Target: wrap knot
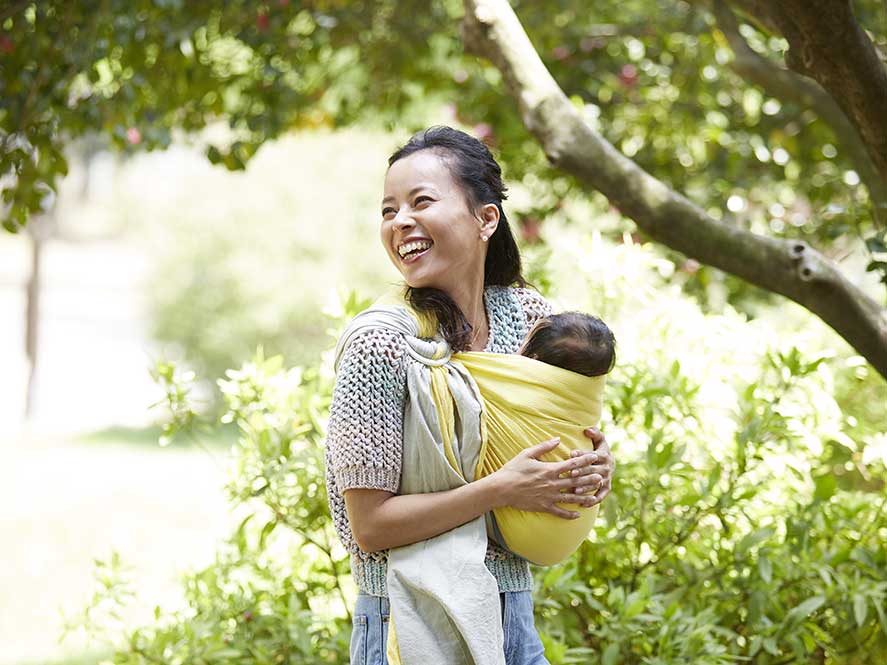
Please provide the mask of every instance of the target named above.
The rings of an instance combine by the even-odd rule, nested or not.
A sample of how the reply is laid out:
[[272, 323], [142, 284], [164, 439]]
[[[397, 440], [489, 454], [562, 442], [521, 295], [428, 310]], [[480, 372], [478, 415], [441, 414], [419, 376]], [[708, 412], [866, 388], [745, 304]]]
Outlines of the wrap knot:
[[415, 359], [424, 364], [430, 366], [441, 366], [448, 363], [452, 355], [450, 348], [446, 341], [437, 339], [435, 340], [427, 340], [411, 335], [405, 335], [408, 353]]

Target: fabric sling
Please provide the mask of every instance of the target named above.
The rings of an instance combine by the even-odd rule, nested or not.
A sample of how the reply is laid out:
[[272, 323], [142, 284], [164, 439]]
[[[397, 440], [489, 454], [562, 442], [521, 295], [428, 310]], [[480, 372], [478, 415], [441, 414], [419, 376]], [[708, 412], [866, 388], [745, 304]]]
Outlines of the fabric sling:
[[[355, 317], [341, 336], [336, 350], [336, 368], [349, 342], [363, 331], [382, 326], [404, 334], [409, 355], [420, 362], [408, 364], [406, 404], [404, 410], [404, 442], [400, 495], [450, 490], [494, 472], [528, 445], [560, 435], [562, 445], [541, 459], [568, 459], [570, 449], [588, 446], [581, 429], [599, 419], [604, 377], [589, 378], [518, 355], [471, 352], [452, 354], [433, 321], [405, 305], [396, 295], [389, 295]], [[391, 612], [387, 653], [390, 665], [415, 665], [432, 662], [459, 665], [504, 665], [503, 636], [497, 582], [484, 564], [488, 535], [534, 563], [550, 565], [571, 554], [588, 535], [598, 508], [580, 509], [581, 518], [569, 521], [546, 513], [529, 513], [504, 507], [433, 538], [389, 550], [387, 580]]]

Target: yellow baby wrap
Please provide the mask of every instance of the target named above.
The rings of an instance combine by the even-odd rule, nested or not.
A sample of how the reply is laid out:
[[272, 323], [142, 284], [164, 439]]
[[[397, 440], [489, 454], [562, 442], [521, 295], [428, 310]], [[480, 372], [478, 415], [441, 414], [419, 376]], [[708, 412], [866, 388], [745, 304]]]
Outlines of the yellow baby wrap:
[[[584, 428], [598, 423], [601, 413], [605, 376], [589, 377], [520, 355], [476, 352], [464, 352], [453, 355], [469, 372], [477, 384], [482, 401], [483, 442], [475, 479], [490, 475], [526, 448], [556, 436], [561, 438], [560, 446], [539, 458], [543, 461], [560, 461], [568, 459], [572, 450], [590, 448], [591, 442], [583, 433]], [[504, 545], [511, 551], [537, 565], [554, 565], [571, 555], [590, 534], [599, 506], [586, 508], [565, 504], [557, 504], [569, 510], [577, 510], [580, 518], [569, 520], [549, 513], [521, 511], [511, 507], [494, 509], [495, 523]]]

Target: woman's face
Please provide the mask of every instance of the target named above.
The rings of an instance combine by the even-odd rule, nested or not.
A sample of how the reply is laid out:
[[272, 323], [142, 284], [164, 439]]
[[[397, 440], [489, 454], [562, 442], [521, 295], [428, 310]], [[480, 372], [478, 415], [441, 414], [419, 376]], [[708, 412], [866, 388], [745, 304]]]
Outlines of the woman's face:
[[[491, 203], [482, 207], [483, 221], [473, 215], [461, 188], [453, 178], [439, 155], [427, 148], [395, 162], [389, 169], [385, 178], [382, 208], [381, 239], [390, 259], [412, 288], [435, 287], [451, 294], [462, 284], [483, 284], [484, 264], [488, 244], [481, 239], [482, 233], [490, 238], [498, 222], [498, 209]], [[403, 250], [411, 250], [404, 257]]]

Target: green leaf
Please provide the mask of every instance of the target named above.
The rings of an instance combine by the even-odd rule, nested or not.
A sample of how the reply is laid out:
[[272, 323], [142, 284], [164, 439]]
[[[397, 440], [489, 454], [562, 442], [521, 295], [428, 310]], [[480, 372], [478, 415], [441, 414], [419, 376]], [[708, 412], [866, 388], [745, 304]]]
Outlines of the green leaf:
[[215, 146], [210, 146], [207, 150], [207, 157], [212, 164], [218, 164], [222, 162], [224, 158], [219, 149]]
[[754, 546], [767, 540], [773, 536], [775, 532], [775, 527], [766, 527], [754, 531], [746, 535], [739, 543], [736, 548], [737, 555], [741, 556]]
[[270, 535], [278, 524], [278, 522], [275, 518], [265, 524], [260, 534], [259, 541], [259, 548], [264, 550], [267, 537]]
[[759, 652], [763, 645], [763, 639], [761, 635], [756, 635], [752, 640], [749, 647], [749, 651], [748, 655], [753, 657]]
[[884, 608], [880, 602], [875, 602], [874, 605], [878, 618], [881, 629], [885, 636], [887, 636], [887, 615]]
[[867, 617], [868, 607], [867, 598], [861, 594], [855, 594], [853, 598], [853, 604], [854, 616], [858, 627], [861, 628], [864, 624]]
[[620, 649], [618, 644], [611, 642], [604, 651], [601, 661], [602, 665], [615, 665], [619, 662]]
[[817, 643], [814, 637], [808, 632], [801, 632], [801, 638], [808, 653], [812, 653], [816, 649]]
[[827, 601], [824, 596], [818, 595], [807, 599], [789, 611], [786, 617], [786, 622], [797, 622], [807, 617], [821, 607]]
[[758, 559], [758, 568], [762, 579], [768, 584], [770, 584], [772, 580], [772, 565], [768, 557], [762, 554]]
[[815, 487], [814, 498], [818, 501], [826, 501], [833, 496], [837, 488], [837, 481], [834, 475], [830, 473], [818, 477], [814, 479]]

